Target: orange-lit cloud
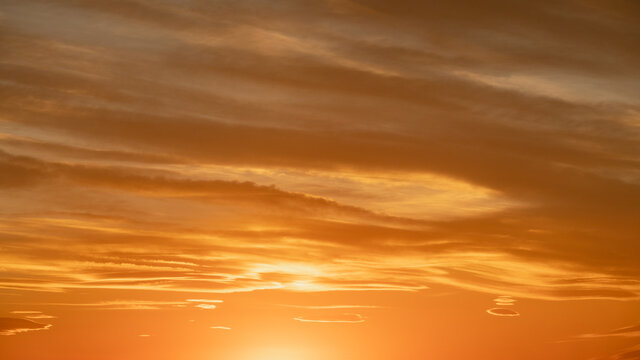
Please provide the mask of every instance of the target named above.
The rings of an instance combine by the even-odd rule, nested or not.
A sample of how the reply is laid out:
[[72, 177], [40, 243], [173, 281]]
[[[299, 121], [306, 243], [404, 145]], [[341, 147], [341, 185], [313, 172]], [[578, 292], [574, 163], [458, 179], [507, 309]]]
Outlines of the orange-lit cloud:
[[370, 305], [288, 305], [284, 304], [280, 306], [282, 306], [295, 308], [310, 309], [320, 310], [325, 309], [371, 309], [380, 308], [380, 306]]
[[0, 335], [9, 336], [32, 331], [45, 330], [49, 329], [53, 325], [49, 324], [43, 324], [31, 321], [26, 319], [12, 318], [0, 318]]
[[210, 304], [197, 304], [199, 305], [195, 305], [195, 307], [202, 309], [209, 310], [214, 309], [218, 306]]
[[42, 312], [40, 311], [22, 310], [18, 310], [16, 311], [11, 311], [12, 314], [39, 314]]
[[302, 322], [325, 323], [361, 323], [365, 321], [364, 317], [362, 315], [354, 313], [345, 313], [345, 314], [329, 316], [299, 316], [294, 318], [294, 320]]
[[25, 318], [30, 319], [51, 319], [56, 318], [56, 316], [44, 314], [36, 314], [34, 315], [29, 315], [25, 316]]
[[584, 334], [577, 336], [577, 338], [584, 339], [593, 339], [611, 337], [630, 337], [628, 338], [640, 337], [640, 325], [631, 325], [606, 332], [598, 333], [594, 333]]
[[509, 317], [520, 316], [520, 314], [516, 311], [511, 309], [503, 308], [493, 308], [486, 310], [486, 312], [492, 315], [499, 316], [504, 316]]
[[501, 296], [499, 297], [494, 299], [495, 304], [498, 306], [510, 306], [515, 304], [516, 300], [508, 296]]
[[[160, 301], [138, 300], [114, 300], [110, 301], [104, 301], [92, 303], [39, 303], [39, 305], [83, 308], [84, 307], [103, 310], [155, 310], [165, 308], [175, 307], [188, 304], [188, 303], [180, 301]], [[38, 311], [31, 311], [27, 312], [19, 311], [13, 311], [14, 314], [25, 314], [42, 315], [42, 313]]]
[[[172, 311], [204, 323], [212, 315], [225, 325], [248, 318], [276, 334], [290, 326], [309, 327], [290, 320], [300, 308], [314, 316], [296, 316], [298, 322], [363, 323], [363, 314], [319, 315], [339, 310], [384, 313], [375, 321], [368, 314], [365, 326], [408, 329], [403, 311], [427, 319], [446, 314], [466, 314], [459, 305], [480, 316], [468, 329], [484, 329], [491, 316], [513, 316], [528, 313], [562, 313], [569, 299], [589, 322], [571, 322], [559, 337], [602, 338], [613, 350], [593, 355], [594, 359], [630, 347], [636, 332], [597, 333], [630, 321], [640, 297], [640, 99], [639, 7], [634, 1], [575, 0], [522, 2], [453, 0], [448, 2], [355, 0], [204, 1], [142, 0], [98, 1], [2, 1], [0, 13], [0, 310], [29, 319], [64, 318], [70, 333], [83, 313], [101, 310], [155, 310], [126, 312], [132, 317], [130, 338], [145, 331], [145, 317]], [[516, 355], [480, 349], [492, 341], [459, 332], [446, 339], [446, 324], [417, 321], [434, 327], [422, 329], [433, 341], [399, 358], [470, 358], [451, 344], [465, 344], [478, 358], [512, 358]], [[534, 352], [518, 341], [517, 323], [509, 343], [532, 356], [578, 360], [582, 350]], [[185, 359], [224, 358], [221, 354], [194, 354], [202, 337], [190, 333]], [[229, 332], [235, 343], [250, 343], [265, 330]], [[261, 322], [244, 311], [256, 304], [274, 309], [260, 309]], [[446, 293], [462, 299], [438, 302], [426, 295]], [[391, 335], [382, 343], [409, 349]], [[153, 341], [175, 328], [158, 326]], [[539, 323], [536, 340], [549, 332]], [[158, 316], [156, 321], [174, 321], [174, 316]], [[618, 359], [636, 357], [635, 348]], [[101, 311], [101, 316], [118, 316], [117, 312]], [[318, 357], [341, 359], [318, 351]]]

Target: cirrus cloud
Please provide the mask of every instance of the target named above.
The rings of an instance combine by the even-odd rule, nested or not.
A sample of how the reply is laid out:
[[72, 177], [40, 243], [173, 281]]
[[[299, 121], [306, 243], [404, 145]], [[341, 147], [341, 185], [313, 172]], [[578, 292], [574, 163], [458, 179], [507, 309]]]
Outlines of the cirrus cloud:
[[317, 323], [361, 323], [365, 321], [365, 319], [362, 315], [355, 313], [346, 313], [338, 315], [316, 316], [299, 316], [294, 318], [294, 320], [302, 322]]
[[43, 330], [46, 330], [52, 327], [54, 325], [48, 324], [43, 324], [35, 322], [30, 320], [17, 318], [0, 318], [0, 335], [10, 336], [15, 335], [20, 333]]
[[501, 308], [492, 308], [485, 311], [488, 313], [496, 316], [513, 317], [520, 316], [520, 314], [516, 311], [511, 309]]

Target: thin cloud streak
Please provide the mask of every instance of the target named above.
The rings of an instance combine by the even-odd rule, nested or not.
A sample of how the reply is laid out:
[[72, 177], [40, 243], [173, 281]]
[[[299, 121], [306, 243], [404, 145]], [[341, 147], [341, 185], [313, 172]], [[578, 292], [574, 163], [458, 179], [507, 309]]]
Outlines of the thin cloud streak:
[[230, 327], [222, 326], [212, 326], [209, 328], [213, 329], [226, 330], [231, 330], [231, 328]]
[[293, 305], [281, 304], [280, 306], [293, 308], [310, 309], [319, 309], [317, 310], [326, 309], [374, 309], [381, 308], [381, 306], [369, 305], [312, 305]]
[[293, 319], [300, 322], [309, 323], [361, 323], [365, 322], [365, 318], [362, 315], [354, 313], [345, 313], [345, 314], [333, 316], [320, 316], [316, 317], [312, 316], [298, 316]]
[[597, 333], [582, 334], [575, 337], [577, 339], [598, 339], [603, 338], [614, 337], [631, 338], [640, 337], [640, 325], [631, 325], [633, 326], [628, 326], [612, 330], [607, 332]]
[[30, 332], [34, 331], [47, 330], [54, 325], [48, 324], [43, 324], [32, 321], [26, 319], [10, 318], [0, 318], [0, 335], [11, 336], [23, 333]]
[[512, 317], [521, 316], [518, 312], [511, 309], [501, 308], [493, 308], [486, 310], [486, 312], [492, 315], [497, 316]]

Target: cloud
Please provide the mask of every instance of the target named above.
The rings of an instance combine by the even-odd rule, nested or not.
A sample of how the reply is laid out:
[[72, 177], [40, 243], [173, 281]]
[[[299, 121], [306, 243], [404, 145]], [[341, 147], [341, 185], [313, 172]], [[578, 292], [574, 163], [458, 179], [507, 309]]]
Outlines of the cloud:
[[24, 318], [31, 319], [49, 319], [56, 318], [56, 316], [55, 316], [44, 314], [40, 311], [23, 311], [19, 310], [17, 311], [12, 311], [9, 313], [14, 314], [20, 314], [24, 316]]
[[30, 319], [51, 319], [56, 318], [56, 316], [44, 314], [37, 314], [35, 315], [29, 315], [25, 316], [25, 318]]
[[218, 306], [214, 305], [214, 303], [222, 303], [223, 301], [224, 300], [210, 299], [188, 299], [184, 301], [191, 302], [196, 302], [200, 304], [194, 305], [194, 306], [201, 309], [210, 310], [214, 309]]
[[370, 309], [381, 308], [381, 306], [369, 305], [291, 305], [283, 304], [279, 306], [295, 308], [308, 309], [320, 310], [325, 309]]
[[[137, 300], [114, 300], [112, 301], [105, 301], [90, 303], [40, 303], [40, 305], [53, 306], [73, 307], [84, 308], [82, 307], [104, 310], [155, 310], [188, 304], [186, 302], [178, 301], [159, 301]], [[42, 314], [41, 316], [50, 316]]]
[[212, 326], [209, 328], [214, 329], [227, 330], [231, 330], [231, 328], [230, 327], [222, 326]]
[[[360, 323], [380, 299], [396, 308], [407, 298], [443, 291], [483, 293], [490, 316], [520, 316], [520, 301], [608, 300], [602, 306], [632, 307], [640, 298], [640, 226], [640, 99], [640, 52], [637, 45], [640, 8], [634, 1], [478, 2], [463, 0], [446, 2], [354, 0], [322, 1], [151, 1], [83, 2], [72, 0], [51, 0], [44, 2], [0, 2], [0, 78], [0, 289], [36, 301], [10, 304], [11, 315], [42, 322], [58, 312], [26, 312], [36, 308], [84, 312], [96, 310], [177, 310], [211, 316], [222, 299], [268, 298], [300, 313], [296, 322]], [[584, 334], [570, 340], [612, 342], [634, 342], [639, 334], [636, 326]], [[606, 360], [638, 358], [636, 348], [629, 348]]]
[[210, 310], [214, 309], [218, 306], [211, 304], [199, 304], [197, 305], [194, 306], [201, 309]]
[[19, 310], [17, 311], [11, 311], [12, 314], [39, 314], [42, 312], [40, 311], [30, 311], [24, 310], [26, 311]]
[[25, 332], [43, 330], [49, 329], [53, 325], [49, 324], [42, 324], [25, 319], [13, 318], [0, 318], [0, 335], [10, 336]]
[[495, 302], [507, 302], [512, 303], [517, 301], [510, 296], [500, 296], [494, 299]]
[[603, 338], [616, 337], [629, 338], [640, 337], [640, 325], [632, 325], [605, 332], [598, 333], [594, 333], [582, 334], [574, 337], [580, 339], [596, 339]]
[[[507, 7], [479, 6], [474, 17], [459, 11], [459, 5], [410, 1], [401, 6], [371, 1], [252, 4], [260, 19], [250, 16], [242, 4], [228, 1], [213, 11], [205, 2], [189, 5], [123, 0], [118, 5], [57, 0], [43, 4], [18, 2], [0, 8], [6, 22], [0, 30], [3, 57], [0, 144], [0, 194], [7, 199], [0, 214], [2, 289], [43, 292], [119, 290], [214, 293], [246, 292], [268, 289], [288, 291], [423, 291], [437, 283], [485, 293], [551, 300], [584, 299], [637, 300], [640, 295], [637, 215], [640, 202], [638, 100], [628, 95], [638, 92], [640, 54], [630, 39], [638, 22], [636, 6], [611, 3], [522, 3]], [[69, 305], [111, 309], [153, 309], [198, 303], [187, 301], [172, 303], [135, 302]], [[515, 303], [499, 296], [496, 307]]]
[[629, 326], [613, 330], [608, 334], [612, 334], [624, 336], [629, 336], [633, 337], [640, 336], [640, 325], [631, 325], [633, 326]]
[[498, 316], [502, 316], [511, 317], [519, 316], [521, 315], [517, 312], [511, 309], [501, 308], [493, 308], [486, 310], [486, 312], [492, 315]]
[[498, 306], [509, 306], [514, 305], [517, 300], [514, 299], [509, 296], [501, 296], [499, 297], [494, 299], [495, 304]]
[[345, 314], [330, 316], [299, 316], [294, 318], [294, 320], [302, 322], [325, 323], [361, 323], [365, 321], [365, 319], [362, 315], [354, 313], [345, 313]]

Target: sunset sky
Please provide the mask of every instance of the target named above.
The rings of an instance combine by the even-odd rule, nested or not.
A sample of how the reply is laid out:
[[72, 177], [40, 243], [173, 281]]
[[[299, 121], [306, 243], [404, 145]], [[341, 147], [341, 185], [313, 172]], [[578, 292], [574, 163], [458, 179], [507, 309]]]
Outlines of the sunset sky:
[[0, 0], [0, 360], [640, 360], [640, 0], [507, 1], [503, 0]]

